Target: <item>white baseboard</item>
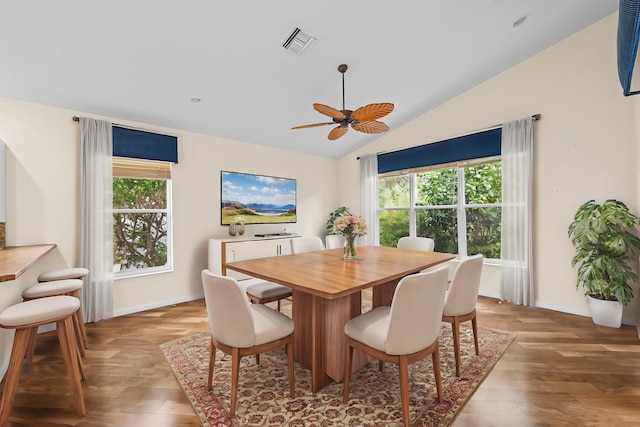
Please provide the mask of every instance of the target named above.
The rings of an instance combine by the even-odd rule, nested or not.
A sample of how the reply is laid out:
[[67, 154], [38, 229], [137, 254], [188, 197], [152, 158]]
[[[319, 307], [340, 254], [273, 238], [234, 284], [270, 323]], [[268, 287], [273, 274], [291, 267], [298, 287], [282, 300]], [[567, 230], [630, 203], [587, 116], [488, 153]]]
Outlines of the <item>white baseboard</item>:
[[[175, 299], [157, 302], [150, 304], [125, 308], [127, 309], [116, 310], [114, 313], [114, 317], [135, 313], [168, 306], [170, 305], [193, 301], [203, 298], [205, 295], [192, 295]], [[537, 303], [535, 307], [571, 314], [587, 317], [591, 316], [588, 310], [577, 310], [569, 307], [546, 304], [541, 304]], [[624, 317], [622, 323], [626, 325], [638, 325], [638, 335], [640, 338], [640, 325], [634, 319], [630, 318]], [[486, 297], [500, 299], [499, 293], [488, 292], [484, 292], [479, 295]], [[44, 328], [39, 331], [44, 332], [48, 329]], [[53, 326], [50, 330], [56, 329]]]
[[580, 310], [578, 309], [555, 305], [551, 304], [547, 304], [536, 302], [536, 307], [541, 308], [557, 311], [570, 314], [578, 315], [586, 317], [591, 317], [588, 309], [584, 309]]
[[480, 292], [479, 295], [482, 296], [491, 298], [500, 299], [500, 297], [499, 293], [489, 292]]
[[[564, 306], [560, 306], [551, 304], [547, 304], [536, 302], [535, 307], [540, 308], [547, 309], [564, 313], [582, 316], [585, 317], [592, 317], [588, 309], [577, 309]], [[623, 317], [622, 322], [625, 325], [636, 325], [637, 323], [633, 318], [629, 317]], [[638, 335], [640, 338], [640, 324], [638, 327]], [[499, 298], [499, 296], [490, 296], [495, 298]]]
[[149, 310], [192, 301], [202, 299], [205, 295], [191, 295], [170, 300], [160, 301], [149, 304], [142, 305], [133, 307], [129, 307], [124, 309], [114, 311], [114, 317], [122, 316], [125, 315]]

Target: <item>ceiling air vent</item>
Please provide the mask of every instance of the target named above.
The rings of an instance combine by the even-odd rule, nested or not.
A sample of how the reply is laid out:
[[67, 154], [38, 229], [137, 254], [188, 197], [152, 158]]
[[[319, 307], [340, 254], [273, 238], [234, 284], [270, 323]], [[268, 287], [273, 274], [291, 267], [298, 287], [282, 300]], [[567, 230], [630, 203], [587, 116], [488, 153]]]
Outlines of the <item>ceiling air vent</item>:
[[313, 36], [301, 29], [296, 27], [286, 38], [282, 45], [286, 49], [291, 52], [299, 56], [306, 52], [315, 42], [317, 39]]

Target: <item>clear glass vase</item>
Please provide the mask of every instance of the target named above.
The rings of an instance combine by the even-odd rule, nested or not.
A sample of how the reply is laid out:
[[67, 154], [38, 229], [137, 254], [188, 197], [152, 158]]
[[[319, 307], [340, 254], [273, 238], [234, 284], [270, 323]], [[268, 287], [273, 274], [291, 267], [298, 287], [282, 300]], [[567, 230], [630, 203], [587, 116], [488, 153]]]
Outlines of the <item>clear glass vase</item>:
[[350, 235], [345, 235], [344, 250], [344, 260], [353, 260], [357, 258], [357, 249], [356, 236]]

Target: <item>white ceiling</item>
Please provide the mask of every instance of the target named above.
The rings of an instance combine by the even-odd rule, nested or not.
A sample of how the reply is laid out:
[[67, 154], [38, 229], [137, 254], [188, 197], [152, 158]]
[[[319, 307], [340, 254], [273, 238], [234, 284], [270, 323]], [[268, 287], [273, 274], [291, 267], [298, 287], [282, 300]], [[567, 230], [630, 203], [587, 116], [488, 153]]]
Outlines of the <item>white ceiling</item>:
[[[292, 126], [331, 121], [311, 107], [316, 102], [342, 109], [342, 86], [338, 65], [345, 63], [350, 67], [345, 75], [346, 108], [353, 110], [368, 103], [393, 102], [396, 110], [382, 119], [392, 130], [617, 10], [617, 0], [255, 0], [57, 0], [0, 0], [0, 96], [67, 108], [83, 112], [195, 132], [338, 159], [377, 138], [352, 130], [335, 142], [326, 138], [333, 125], [292, 131]], [[301, 57], [281, 47], [287, 35], [297, 26], [317, 37], [317, 42]], [[512, 23], [525, 14], [529, 20], [515, 29]], [[203, 100], [198, 104], [190, 102], [193, 97]]]

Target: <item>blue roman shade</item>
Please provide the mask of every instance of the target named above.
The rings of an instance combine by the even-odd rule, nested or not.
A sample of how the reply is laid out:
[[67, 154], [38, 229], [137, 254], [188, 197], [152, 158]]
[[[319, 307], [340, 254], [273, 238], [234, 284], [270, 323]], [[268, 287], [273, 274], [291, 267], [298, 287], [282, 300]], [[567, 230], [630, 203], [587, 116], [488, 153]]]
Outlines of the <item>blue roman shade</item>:
[[634, 95], [640, 93], [640, 82], [633, 79], [640, 80], [640, 76], [635, 75], [640, 72], [640, 70], [635, 70], [637, 58], [637, 53], [640, 36], [640, 0], [620, 0], [619, 5], [618, 27], [617, 40], [617, 53], [618, 73], [624, 96]]
[[178, 163], [178, 154], [177, 137], [120, 127], [114, 125], [112, 128], [113, 138], [113, 156], [162, 161]]
[[390, 172], [425, 167], [462, 161], [497, 156], [501, 154], [501, 145], [502, 127], [446, 140], [427, 144], [393, 152], [378, 155], [378, 174]]

